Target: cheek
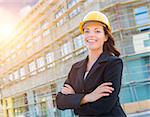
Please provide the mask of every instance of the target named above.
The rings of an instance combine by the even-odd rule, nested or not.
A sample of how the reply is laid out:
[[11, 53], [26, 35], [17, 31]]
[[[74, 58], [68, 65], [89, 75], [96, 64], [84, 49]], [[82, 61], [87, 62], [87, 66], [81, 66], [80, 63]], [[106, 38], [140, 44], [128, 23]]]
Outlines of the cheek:
[[83, 35], [84, 42], [86, 42], [87, 38], [87, 35]]
[[107, 40], [105, 36], [106, 35], [102, 35], [98, 36], [98, 37], [101, 42], [105, 42]]
[[98, 45], [103, 45], [105, 41], [105, 38], [100, 38], [98, 41]]

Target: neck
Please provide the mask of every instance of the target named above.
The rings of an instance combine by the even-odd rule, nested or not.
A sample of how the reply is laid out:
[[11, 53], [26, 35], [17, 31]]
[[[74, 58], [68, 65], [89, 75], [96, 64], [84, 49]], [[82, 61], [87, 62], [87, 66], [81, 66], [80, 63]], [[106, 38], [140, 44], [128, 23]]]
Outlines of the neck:
[[103, 50], [93, 51], [94, 50], [90, 51], [89, 52], [89, 63], [92, 63], [96, 61], [98, 57], [102, 54]]

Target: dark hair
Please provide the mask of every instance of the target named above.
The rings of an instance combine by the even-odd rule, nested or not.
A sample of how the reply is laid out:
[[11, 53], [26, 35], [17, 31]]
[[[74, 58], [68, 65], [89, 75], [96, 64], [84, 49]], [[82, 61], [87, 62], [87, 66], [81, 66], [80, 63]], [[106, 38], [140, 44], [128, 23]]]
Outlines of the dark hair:
[[115, 48], [115, 43], [114, 38], [112, 34], [108, 29], [107, 27], [104, 27], [104, 31], [106, 36], [107, 36], [107, 40], [108, 41], [104, 42], [103, 51], [109, 53], [110, 55], [114, 55], [118, 57], [120, 56], [120, 52]]

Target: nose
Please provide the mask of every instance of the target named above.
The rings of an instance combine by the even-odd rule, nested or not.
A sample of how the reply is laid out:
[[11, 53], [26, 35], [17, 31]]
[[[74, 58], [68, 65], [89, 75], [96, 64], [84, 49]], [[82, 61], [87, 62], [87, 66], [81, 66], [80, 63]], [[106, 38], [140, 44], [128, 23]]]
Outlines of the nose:
[[91, 37], [93, 37], [95, 35], [94, 31], [89, 31], [89, 32], [88, 36]]

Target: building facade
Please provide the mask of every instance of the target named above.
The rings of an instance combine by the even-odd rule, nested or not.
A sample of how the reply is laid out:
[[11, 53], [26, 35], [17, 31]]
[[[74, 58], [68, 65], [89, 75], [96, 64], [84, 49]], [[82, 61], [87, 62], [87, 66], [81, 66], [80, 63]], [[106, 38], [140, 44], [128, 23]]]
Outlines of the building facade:
[[79, 23], [87, 12], [94, 10], [100, 11], [107, 15], [111, 24], [116, 43], [116, 47], [120, 50], [124, 65], [122, 84], [120, 95], [120, 99], [122, 106], [126, 113], [133, 113], [150, 109], [150, 0], [73, 0], [40, 0], [33, 8], [30, 13], [25, 16], [18, 24], [13, 34], [12, 39], [8, 42], [1, 44], [0, 51], [0, 91], [1, 107], [0, 109], [4, 117], [17, 117], [21, 116], [30, 117], [76, 117], [71, 110], [60, 111], [56, 107], [56, 95], [62, 86], [73, 63], [74, 63], [85, 58], [87, 54], [87, 50], [84, 44], [82, 36], [79, 31]]

